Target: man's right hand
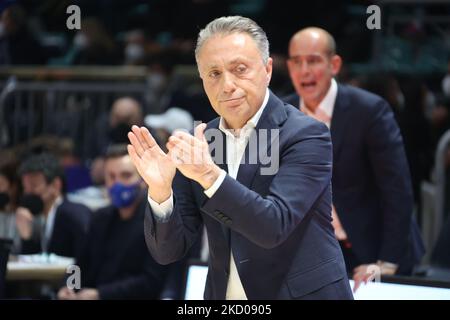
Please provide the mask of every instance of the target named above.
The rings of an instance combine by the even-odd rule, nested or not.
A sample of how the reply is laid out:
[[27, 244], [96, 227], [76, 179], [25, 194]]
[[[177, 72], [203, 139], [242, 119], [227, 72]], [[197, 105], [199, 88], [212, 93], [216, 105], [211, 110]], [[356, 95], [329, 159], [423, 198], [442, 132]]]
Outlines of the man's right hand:
[[18, 207], [16, 210], [16, 224], [20, 237], [24, 240], [28, 240], [30, 239], [32, 235], [33, 221], [33, 216], [29, 209], [28, 209], [24, 207]]
[[131, 132], [128, 133], [128, 137], [131, 143], [128, 147], [128, 152], [139, 174], [148, 185], [150, 198], [158, 203], [162, 203], [170, 197], [172, 189], [172, 182], [176, 172], [176, 167], [170, 156], [167, 155], [158, 145], [146, 127], [140, 127], [134, 125]]

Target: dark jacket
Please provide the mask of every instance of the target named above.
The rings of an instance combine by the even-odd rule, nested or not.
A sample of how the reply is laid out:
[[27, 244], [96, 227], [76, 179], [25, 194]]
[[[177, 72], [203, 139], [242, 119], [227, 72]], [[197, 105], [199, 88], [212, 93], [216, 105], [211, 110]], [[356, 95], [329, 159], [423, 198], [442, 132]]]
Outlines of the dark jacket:
[[[367, 91], [345, 85], [339, 85], [330, 127], [333, 149], [333, 201], [338, 215], [351, 243], [357, 259], [362, 263], [372, 263], [380, 260], [400, 264], [398, 273], [409, 273], [415, 263], [419, 262], [424, 252], [423, 243], [416, 222], [413, 218], [413, 198], [410, 174], [400, 131], [390, 107], [385, 100]], [[299, 106], [299, 95], [293, 94], [284, 100], [297, 107]]]
[[[268, 103], [256, 127], [256, 134], [261, 129], [273, 129], [267, 150], [260, 142], [268, 141], [259, 135], [258, 145], [263, 147], [254, 153], [272, 154], [272, 161], [278, 161], [278, 170], [271, 173], [262, 171], [261, 156], [254, 165], [249, 161], [241, 163], [236, 181], [228, 175], [212, 198], [207, 198], [200, 185], [178, 173], [174, 182], [174, 208], [169, 220], [163, 223], [155, 217], [148, 205], [145, 220], [146, 240], [151, 253], [158, 262], [166, 264], [182, 258], [202, 231], [202, 223], [206, 226], [210, 248], [209, 271], [204, 295], [206, 299], [225, 299], [229, 270], [231, 248], [243, 287], [248, 299], [351, 299], [352, 295], [346, 273], [343, 257], [334, 235], [331, 223], [331, 189], [332, 151], [330, 135], [326, 126], [303, 114], [291, 106], [284, 103], [271, 93]], [[218, 128], [219, 118], [209, 123], [207, 129]], [[223, 169], [227, 169], [226, 165], [214, 158]], [[215, 142], [219, 147], [225, 147], [225, 137], [222, 144]], [[246, 159], [249, 159], [249, 143], [246, 150]]]

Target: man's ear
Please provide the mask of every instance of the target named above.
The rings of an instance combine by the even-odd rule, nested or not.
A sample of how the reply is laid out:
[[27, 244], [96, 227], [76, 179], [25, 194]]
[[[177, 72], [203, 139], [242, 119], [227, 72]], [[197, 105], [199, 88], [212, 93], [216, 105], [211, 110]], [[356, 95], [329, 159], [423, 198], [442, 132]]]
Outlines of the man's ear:
[[56, 177], [51, 183], [52, 187], [56, 190], [61, 194], [63, 193], [63, 182], [61, 178], [60, 177]]
[[333, 76], [336, 76], [340, 71], [342, 64], [342, 58], [338, 55], [334, 55], [331, 59], [331, 64], [332, 72]]
[[271, 79], [273, 66], [273, 60], [270, 56], [266, 65], [266, 67], [265, 65], [267, 76], [267, 87], [269, 84]]

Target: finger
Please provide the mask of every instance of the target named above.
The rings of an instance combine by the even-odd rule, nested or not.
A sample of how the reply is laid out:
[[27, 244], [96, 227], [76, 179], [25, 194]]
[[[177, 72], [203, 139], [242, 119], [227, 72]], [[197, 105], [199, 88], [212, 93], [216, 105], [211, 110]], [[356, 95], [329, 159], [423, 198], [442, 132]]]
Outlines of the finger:
[[168, 152], [169, 159], [177, 166], [182, 165], [184, 164], [183, 155], [181, 149], [180, 149], [175, 146], [174, 146], [170, 148]]
[[147, 144], [149, 148], [153, 148], [156, 144], [157, 145], [156, 141], [153, 137], [149, 131], [146, 127], [142, 127], [141, 126], [140, 131], [144, 140]]
[[134, 146], [130, 145], [127, 146], [128, 153], [130, 156], [133, 163], [139, 174], [143, 177], [142, 162], [141, 158], [138, 155]]
[[355, 280], [354, 278], [354, 282], [353, 291], [352, 289], [353, 293], [357, 293], [356, 292], [360, 286], [361, 282], [360, 280]]
[[206, 141], [204, 134], [204, 130], [206, 129], [206, 123], [200, 123], [194, 130], [194, 136], [201, 141]]
[[193, 147], [190, 143], [183, 139], [182, 139], [177, 136], [173, 136], [169, 137], [170, 146], [171, 145], [172, 145], [182, 150], [184, 154], [185, 153], [188, 154], [192, 154], [193, 152]]
[[176, 137], [182, 140], [191, 145], [194, 145], [196, 140], [196, 138], [187, 132], [179, 130], [176, 130], [173, 134], [172, 136]]
[[139, 139], [134, 132], [129, 132], [128, 135], [129, 140], [134, 149], [139, 157], [142, 157], [144, 153], [144, 149]]

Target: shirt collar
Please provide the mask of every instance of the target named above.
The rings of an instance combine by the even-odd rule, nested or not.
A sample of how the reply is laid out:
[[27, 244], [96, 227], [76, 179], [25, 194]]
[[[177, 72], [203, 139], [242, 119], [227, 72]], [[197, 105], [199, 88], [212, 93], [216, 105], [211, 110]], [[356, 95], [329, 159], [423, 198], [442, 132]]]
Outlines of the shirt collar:
[[[246, 123], [242, 129], [247, 129], [254, 128], [256, 127], [263, 112], [268, 102], [270, 94], [269, 89], [267, 88], [263, 102], [261, 106], [258, 110]], [[230, 134], [234, 136], [232, 132], [233, 130], [228, 128], [223, 117], [221, 117], [220, 120], [219, 125], [219, 129], [226, 134]]]
[[[333, 113], [338, 90], [337, 83], [334, 78], [332, 78], [330, 87], [326, 95], [318, 105], [318, 109], [321, 109], [327, 116], [331, 118]], [[304, 102], [300, 97], [300, 102], [301, 110], [307, 109], [309, 110], [304, 103]]]

